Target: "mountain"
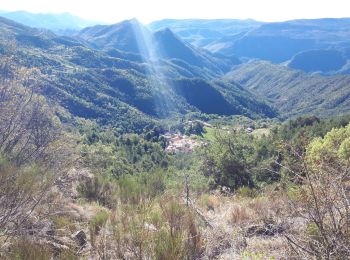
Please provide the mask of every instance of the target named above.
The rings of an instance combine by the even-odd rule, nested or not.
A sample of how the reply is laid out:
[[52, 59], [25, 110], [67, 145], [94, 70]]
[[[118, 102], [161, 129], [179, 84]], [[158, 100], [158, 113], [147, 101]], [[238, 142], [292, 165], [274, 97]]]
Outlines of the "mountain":
[[122, 51], [127, 52], [138, 53], [149, 57], [150, 53], [144, 47], [146, 40], [151, 37], [150, 35], [151, 33], [141, 24], [135, 19], [131, 19], [116, 24], [110, 25], [98, 25], [86, 28], [79, 32], [76, 36], [84, 40], [94, 48], [99, 49], [108, 49], [115, 48]]
[[[72, 36], [59, 36], [47, 30], [31, 28], [4, 18], [0, 18], [0, 51], [1, 57], [11, 62], [10, 68], [26, 68], [35, 72], [33, 76], [40, 92], [64, 108], [72, 115], [98, 121], [101, 125], [110, 124], [120, 127], [120, 131], [140, 131], [147, 125], [160, 123], [164, 119], [193, 112], [223, 115], [244, 115], [252, 118], [277, 117], [287, 118], [310, 113], [326, 116], [336, 113], [345, 113], [350, 110], [349, 76], [324, 76], [303, 72], [292, 68], [307, 70], [311, 72], [335, 70], [341, 69], [345, 72], [349, 67], [347, 61], [350, 55], [350, 48], [336, 49], [324, 49], [300, 52], [282, 65], [259, 61], [243, 63], [220, 53], [213, 53], [184, 41], [169, 28], [151, 31], [134, 19], [111, 25], [100, 25], [86, 28]], [[324, 57], [320, 62], [308, 64], [314, 57]], [[323, 62], [329, 61], [327, 67], [322, 66]]]
[[285, 63], [292, 68], [300, 69], [306, 72], [314, 72], [331, 75], [338, 74], [349, 74], [350, 68], [349, 44], [350, 42], [350, 18], [324, 18], [322, 19], [309, 19], [293, 20], [284, 22], [264, 23], [251, 20], [176, 20], [168, 19], [154, 22], [147, 26], [154, 31], [166, 28], [170, 28], [175, 33], [183, 40], [217, 55], [222, 55], [226, 57], [232, 57], [241, 61], [254, 59], [270, 61], [274, 63]]
[[288, 67], [302, 70], [306, 72], [334, 73], [342, 69], [347, 63], [347, 59], [343, 52], [338, 50], [310, 50], [308, 51], [304, 51], [297, 54], [288, 62]]
[[135, 19], [131, 19], [117, 24], [109, 25], [98, 25], [84, 29], [75, 36], [91, 47], [100, 50], [110, 51], [112, 49], [116, 49], [125, 52], [140, 55], [144, 61], [164, 59], [173, 61], [178, 66], [185, 66], [186, 70], [190, 66], [195, 66], [195, 69], [206, 70], [203, 74], [221, 74], [229, 71], [232, 66], [240, 63], [239, 59], [235, 59], [230, 57], [215, 55], [203, 49], [194, 46], [184, 41], [168, 28], [153, 32], [150, 31]]
[[165, 20], [155, 21], [148, 25], [151, 30], [156, 31], [168, 28], [178, 35], [184, 40], [198, 47], [204, 47], [211, 43], [221, 39], [221, 38], [234, 35], [239, 33], [246, 32], [256, 28], [263, 23], [249, 19], [245, 20], [229, 19], [186, 19], [182, 20], [170, 19], [163, 19]]
[[158, 57], [160, 57], [163, 59], [177, 60], [181, 60], [191, 65], [203, 68], [207, 68], [211, 71], [215, 73], [219, 74], [223, 72], [227, 72], [234, 65], [240, 64], [240, 60], [228, 57], [222, 56], [221, 57], [213, 55], [213, 54], [183, 41], [169, 29], [159, 30], [153, 34], [153, 45], [154, 51]]
[[299, 52], [313, 49], [342, 48], [347, 47], [349, 43], [350, 29], [349, 31], [350, 19], [344, 18], [342, 19], [325, 19], [303, 20], [294, 20], [285, 22], [271, 23], [264, 24], [253, 30], [233, 39], [230, 45], [226, 45], [218, 51], [224, 54], [235, 54], [241, 57], [257, 58], [279, 63], [290, 59]]
[[23, 11], [7, 12], [4, 11], [0, 12], [0, 16], [7, 18], [30, 27], [42, 28], [50, 30], [54, 32], [64, 34], [71, 33], [74, 31], [78, 31], [86, 27], [94, 25], [99, 22], [87, 20], [76, 16], [74, 16], [68, 13], [55, 14], [43, 13], [31, 13]]
[[241, 65], [225, 76], [225, 79], [237, 82], [249, 90], [260, 95], [269, 100], [284, 118], [307, 114], [314, 114], [322, 116], [327, 116], [336, 115], [349, 112], [350, 106], [350, 76], [346, 75], [326, 76], [306, 73], [301, 71], [288, 68], [289, 67], [274, 64], [264, 61], [256, 61]]
[[[263, 100], [258, 98], [249, 91], [241, 88], [238, 84], [217, 80], [217, 74], [196, 66], [190, 65], [179, 56], [175, 60], [172, 55], [166, 56], [169, 60], [159, 58], [155, 61], [147, 59], [139, 61], [136, 53], [131, 54], [115, 48], [109, 49], [96, 39], [95, 47], [100, 45], [100, 49], [91, 48], [92, 40], [88, 44], [80, 38], [58, 36], [53, 33], [28, 27], [4, 18], [0, 18], [0, 52], [2, 56], [11, 62], [9, 68], [27, 68], [32, 74], [32, 82], [41, 93], [67, 110], [71, 115], [95, 120], [102, 124], [111, 124], [119, 127], [121, 131], [141, 131], [146, 125], [158, 123], [162, 118], [194, 112], [213, 113], [223, 115], [233, 115], [238, 114], [253, 117], [272, 117], [277, 114]], [[119, 45], [105, 41], [105, 45], [115, 47], [124, 46], [116, 39], [128, 39], [125, 34], [129, 35], [134, 33], [126, 30], [118, 30], [110, 34], [110, 40]], [[107, 28], [123, 28], [130, 21]], [[98, 39], [99, 32], [94, 34]], [[163, 41], [161, 36], [158, 44]], [[128, 56], [134, 58], [129, 61]], [[87, 34], [85, 29], [82, 33]]]

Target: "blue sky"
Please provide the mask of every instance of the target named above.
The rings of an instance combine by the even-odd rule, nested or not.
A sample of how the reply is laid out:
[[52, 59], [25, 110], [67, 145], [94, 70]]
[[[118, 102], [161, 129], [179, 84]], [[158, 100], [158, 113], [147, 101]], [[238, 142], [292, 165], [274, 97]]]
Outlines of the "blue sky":
[[171, 0], [68, 0], [0, 0], [0, 10], [12, 11], [19, 10], [24, 10], [37, 13], [43, 12], [56, 13], [68, 12], [82, 17], [103, 22], [116, 22], [135, 17], [144, 23], [165, 18], [231, 18], [242, 19], [251, 18], [263, 21], [279, 21], [302, 18], [341, 17], [350, 17], [349, 0]]

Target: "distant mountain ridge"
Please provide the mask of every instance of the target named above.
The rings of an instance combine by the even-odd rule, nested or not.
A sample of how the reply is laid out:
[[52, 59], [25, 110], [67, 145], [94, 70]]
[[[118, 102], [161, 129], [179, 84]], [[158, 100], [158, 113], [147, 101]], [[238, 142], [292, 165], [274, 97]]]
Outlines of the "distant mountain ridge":
[[149, 24], [147, 27], [154, 31], [161, 30], [167, 28], [171, 29], [175, 33], [183, 39], [188, 42], [196, 46], [200, 47], [204, 47], [211, 43], [221, 39], [222, 38], [240, 33], [249, 31], [259, 26], [264, 23], [250, 19], [243, 20], [233, 19], [185, 19], [181, 20], [173, 19], [165, 19], [163, 20], [155, 21]]
[[[231, 53], [242, 56], [265, 59], [275, 62], [279, 62], [286, 61], [299, 52], [312, 49], [324, 49], [330, 46], [341, 48], [348, 46], [350, 33], [349, 27], [350, 23], [350, 18], [335, 18], [333, 19], [293, 20], [284, 22], [266, 23], [250, 31], [238, 38], [228, 46], [220, 50], [223, 53]], [[276, 52], [281, 56], [276, 56]], [[257, 46], [254, 48], [250, 47]]]
[[[230, 70], [232, 66], [240, 63], [240, 61], [231, 57], [219, 57], [209, 52], [184, 41], [167, 28], [152, 32], [135, 19], [131, 19], [112, 25], [99, 25], [85, 28], [75, 36], [84, 41], [93, 48], [108, 51], [113, 48], [127, 52], [138, 54], [145, 59], [161, 59], [172, 60], [170, 59], [180, 60], [191, 66], [195, 66], [201, 68], [205, 68], [217, 74], [224, 73]], [[182, 65], [177, 62], [177, 65]]]
[[350, 37], [350, 18], [324, 18], [322, 19], [306, 19], [267, 23], [258, 22], [251, 20], [178, 20], [173, 20], [169, 19], [153, 22], [148, 27], [154, 30], [166, 27], [169, 27], [183, 39], [195, 45], [214, 53], [218, 53], [228, 56], [236, 56], [242, 60], [253, 59], [266, 60], [275, 63], [285, 63], [292, 68], [300, 69], [306, 72], [315, 72], [323, 74], [344, 74], [349, 73], [350, 61], [349, 51]]
[[[145, 27], [135, 19], [112, 25], [99, 25], [95, 26], [98, 22], [88, 21], [67, 13], [61, 14], [34, 14], [21, 11], [17, 12], [7, 12], [0, 14], [16, 21], [32, 27], [38, 27], [51, 30], [60, 34], [70, 35], [78, 33], [84, 44], [97, 49], [103, 49], [109, 53], [112, 48], [139, 55], [138, 57], [129, 55], [130, 59], [137, 60], [148, 58], [153, 53], [147, 53], [155, 43], [154, 37], [157, 31], [162, 32], [164, 41], [168, 28], [178, 38], [177, 42], [184, 44], [195, 50], [196, 55], [192, 55], [185, 62], [192, 66], [196, 63], [216, 73], [221, 70], [226, 72], [243, 60], [257, 59], [270, 61], [274, 63], [283, 63], [290, 67], [308, 72], [329, 75], [350, 73], [350, 18], [338, 18], [304, 19], [269, 23], [256, 21], [249, 19], [245, 20], [229, 19], [185, 19], [181, 20], [167, 19], [152, 22]], [[182, 51], [172, 51], [172, 55], [163, 51], [163, 53], [156, 52], [156, 56], [168, 55], [167, 59], [171, 58], [176, 59], [180, 56]], [[166, 45], [170, 42], [165, 40], [163, 44], [157, 40], [159, 46]], [[147, 48], [143, 48], [144, 40], [148, 41]], [[183, 51], [189, 51], [189, 48], [182, 48]], [[180, 47], [173, 39], [172, 43]], [[79, 33], [83, 27], [87, 29]], [[133, 36], [130, 32], [136, 31]], [[118, 57], [126, 57], [124, 54]], [[168, 33], [168, 38], [172, 35]], [[203, 62], [198, 62], [199, 58]]]
[[327, 74], [339, 74], [348, 73], [350, 61], [348, 47], [350, 43], [350, 18], [323, 18], [325, 19], [293, 20], [284, 22], [268, 23], [263, 24], [256, 28], [245, 33], [238, 34], [234, 36], [223, 38], [205, 47], [209, 50], [227, 55], [235, 55], [240, 58], [257, 59], [270, 61], [274, 63], [280, 63], [285, 62], [292, 68], [300, 69], [306, 72], [317, 72]]
[[13, 11], [15, 12], [0, 11], [0, 16], [4, 17], [25, 25], [32, 27], [47, 29], [61, 34], [69, 34], [82, 29], [86, 27], [98, 24], [100, 23], [96, 21], [92, 21], [75, 16], [68, 13], [53, 14], [51, 13], [32, 13], [24, 11]]

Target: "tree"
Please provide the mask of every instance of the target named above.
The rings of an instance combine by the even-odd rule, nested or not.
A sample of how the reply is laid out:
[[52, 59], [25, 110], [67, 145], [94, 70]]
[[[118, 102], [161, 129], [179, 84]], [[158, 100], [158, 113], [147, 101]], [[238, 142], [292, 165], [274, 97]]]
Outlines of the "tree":
[[253, 137], [242, 132], [222, 133], [216, 131], [215, 141], [207, 150], [205, 154], [204, 166], [203, 169], [206, 175], [210, 175], [214, 177], [216, 185], [225, 186], [234, 189], [236, 189], [242, 186], [253, 186], [252, 175], [250, 169], [253, 163], [254, 148], [253, 141]]
[[[11, 77], [1, 79], [0, 86], [0, 225], [1, 235], [9, 236], [22, 235], [27, 232], [26, 226], [30, 221], [30, 217], [38, 206], [42, 206], [56, 180], [61, 177], [67, 168], [69, 162], [74, 160], [73, 152], [67, 144], [71, 143], [66, 139], [59, 122], [43, 97], [34, 93], [31, 82], [29, 75], [33, 75], [30, 71], [22, 70], [17, 70], [15, 75], [22, 76], [23, 84], [18, 80]], [[9, 64], [6, 68], [11, 67]]]
[[332, 130], [323, 138], [316, 138], [308, 145], [306, 155], [301, 159], [304, 162], [303, 171], [297, 175], [298, 181], [301, 181], [301, 186], [290, 196], [289, 205], [291, 206], [292, 214], [303, 219], [306, 225], [305, 233], [286, 236], [289, 242], [291, 247], [295, 253], [302, 257], [315, 257], [318, 259], [345, 259], [350, 257], [350, 206], [349, 199], [350, 177], [349, 166], [350, 168], [350, 123], [347, 127]]

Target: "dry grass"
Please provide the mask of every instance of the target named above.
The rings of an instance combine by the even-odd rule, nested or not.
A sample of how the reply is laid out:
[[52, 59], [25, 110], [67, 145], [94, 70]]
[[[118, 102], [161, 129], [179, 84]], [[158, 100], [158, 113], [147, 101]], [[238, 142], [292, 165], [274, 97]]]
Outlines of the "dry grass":
[[[263, 238], [259, 237], [254, 237], [247, 239], [247, 245], [244, 252], [241, 254], [247, 256], [247, 252], [248, 252], [253, 256], [260, 256], [260, 258], [254, 258], [257, 259], [287, 259], [288, 257], [286, 253], [288, 252], [288, 246], [287, 242], [284, 237], [279, 236], [275, 237], [267, 237]], [[255, 259], [252, 257], [250, 258], [244, 258], [247, 259]]]
[[229, 221], [232, 225], [238, 225], [244, 223], [246, 223], [250, 221], [252, 216], [252, 211], [248, 208], [244, 207], [241, 205], [233, 205], [231, 209], [231, 217]]
[[210, 211], [206, 213], [215, 222], [231, 226], [232, 227], [240, 227], [249, 224], [262, 222], [265, 220], [275, 219], [279, 219], [283, 212], [283, 202], [282, 198], [274, 197], [266, 197], [268, 196], [253, 198], [254, 199], [248, 198], [234, 197], [230, 198], [226, 197], [220, 197], [216, 196], [214, 201], [220, 201], [215, 203], [215, 211]]
[[[204, 259], [287, 259], [287, 242], [279, 232], [265, 236], [258, 233], [248, 235], [249, 228], [254, 227], [260, 228], [269, 223], [273, 223], [277, 226], [284, 222], [284, 204], [283, 195], [275, 191], [266, 191], [263, 195], [253, 198], [238, 196], [231, 197], [215, 194], [215, 196], [211, 195], [203, 196], [198, 200], [202, 209], [206, 216], [214, 226], [214, 230], [205, 230], [206, 238], [206, 247]], [[208, 205], [213, 205], [214, 210], [207, 210]]]
[[217, 195], [211, 194], [204, 194], [200, 196], [199, 203], [202, 208], [203, 209], [207, 211], [214, 211], [219, 207], [222, 202], [221, 198]]

